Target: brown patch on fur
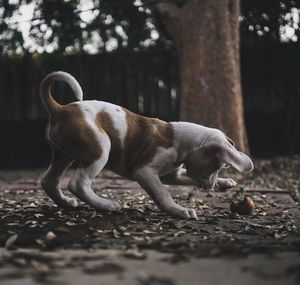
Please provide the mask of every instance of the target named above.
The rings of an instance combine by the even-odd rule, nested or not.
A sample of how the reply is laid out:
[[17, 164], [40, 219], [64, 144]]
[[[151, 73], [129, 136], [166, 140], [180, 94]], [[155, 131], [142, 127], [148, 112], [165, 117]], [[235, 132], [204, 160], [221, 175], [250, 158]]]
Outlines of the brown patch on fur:
[[100, 158], [103, 150], [96, 138], [95, 131], [88, 125], [80, 108], [80, 107], [75, 104], [69, 104], [62, 107], [54, 116], [50, 116], [50, 119], [48, 133], [48, 137], [49, 141], [62, 151], [69, 155], [73, 159], [82, 166], [87, 166], [96, 160]]
[[222, 150], [219, 145], [210, 145], [201, 148], [190, 153], [186, 159], [185, 164], [187, 171], [190, 176], [196, 176], [200, 175], [206, 177], [220, 169], [223, 163], [220, 158], [220, 157]]
[[110, 116], [107, 112], [102, 111], [98, 113], [96, 118], [96, 122], [99, 128], [104, 130], [106, 132], [110, 139], [111, 143], [111, 148], [108, 161], [105, 167], [108, 169], [114, 170], [116, 171], [120, 171], [123, 154], [121, 143], [119, 135], [119, 131], [115, 128], [112, 120]]
[[185, 164], [187, 171], [187, 176], [188, 176], [197, 182], [198, 186], [208, 190], [214, 186], [217, 180], [219, 170], [223, 167], [224, 163], [222, 162], [220, 157], [222, 150], [219, 145], [209, 145], [197, 150], [196, 150], [189, 154], [185, 162]]
[[125, 140], [124, 161], [128, 174], [132, 175], [135, 169], [139, 168], [150, 162], [154, 156], [158, 147], [162, 147], [169, 148], [173, 146], [173, 130], [172, 125], [168, 123], [157, 119], [144, 117], [131, 112], [123, 108], [124, 112], [125, 110], [128, 128]]

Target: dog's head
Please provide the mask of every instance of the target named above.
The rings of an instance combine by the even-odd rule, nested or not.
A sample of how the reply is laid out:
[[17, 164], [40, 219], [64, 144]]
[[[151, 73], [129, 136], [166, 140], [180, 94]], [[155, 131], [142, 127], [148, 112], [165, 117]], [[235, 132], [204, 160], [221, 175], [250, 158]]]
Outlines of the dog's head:
[[204, 145], [196, 149], [189, 154], [186, 160], [185, 165], [187, 169], [187, 175], [199, 184], [199, 186], [207, 190], [214, 188], [218, 175], [219, 171], [227, 166], [231, 166], [241, 172], [251, 172], [254, 168], [252, 160], [245, 154], [237, 150], [233, 141], [230, 139], [220, 131], [216, 130], [207, 141]]

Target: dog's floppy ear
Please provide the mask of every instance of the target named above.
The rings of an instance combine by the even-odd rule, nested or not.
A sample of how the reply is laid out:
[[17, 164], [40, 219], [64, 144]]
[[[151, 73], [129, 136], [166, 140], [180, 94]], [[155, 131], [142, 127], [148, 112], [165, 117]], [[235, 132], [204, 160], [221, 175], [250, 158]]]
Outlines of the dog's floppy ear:
[[250, 172], [253, 170], [254, 166], [252, 160], [245, 154], [237, 150], [233, 146], [228, 143], [222, 145], [221, 158], [223, 162], [232, 166], [241, 172]]

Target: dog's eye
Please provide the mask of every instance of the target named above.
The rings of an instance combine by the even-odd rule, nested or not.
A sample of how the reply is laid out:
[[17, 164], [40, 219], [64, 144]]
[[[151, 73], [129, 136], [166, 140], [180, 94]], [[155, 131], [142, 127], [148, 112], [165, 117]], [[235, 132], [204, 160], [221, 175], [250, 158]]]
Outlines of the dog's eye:
[[227, 141], [233, 146], [235, 147], [235, 144], [233, 140], [226, 136]]
[[231, 166], [229, 164], [225, 164], [224, 168], [229, 168]]

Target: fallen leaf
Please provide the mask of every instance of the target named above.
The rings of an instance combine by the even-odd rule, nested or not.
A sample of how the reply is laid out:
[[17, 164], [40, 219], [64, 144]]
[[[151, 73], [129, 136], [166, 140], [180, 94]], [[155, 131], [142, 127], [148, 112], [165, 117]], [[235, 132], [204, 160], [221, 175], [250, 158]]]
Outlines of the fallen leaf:
[[8, 249], [12, 248], [13, 245], [18, 238], [18, 235], [16, 234], [14, 235], [13, 235], [7, 239], [7, 241], [5, 243], [5, 248]]

